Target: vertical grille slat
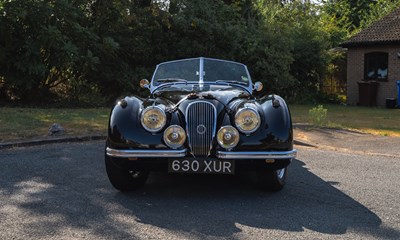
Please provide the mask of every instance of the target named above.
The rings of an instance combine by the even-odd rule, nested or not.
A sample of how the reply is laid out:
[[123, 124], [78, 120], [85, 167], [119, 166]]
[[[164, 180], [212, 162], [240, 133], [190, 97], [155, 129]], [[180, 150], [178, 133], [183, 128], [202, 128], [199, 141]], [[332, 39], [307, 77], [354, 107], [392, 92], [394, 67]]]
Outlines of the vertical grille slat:
[[187, 132], [192, 154], [196, 157], [207, 157], [210, 152], [216, 129], [216, 110], [215, 106], [211, 103], [204, 101], [199, 101], [189, 104], [189, 105], [186, 111]]

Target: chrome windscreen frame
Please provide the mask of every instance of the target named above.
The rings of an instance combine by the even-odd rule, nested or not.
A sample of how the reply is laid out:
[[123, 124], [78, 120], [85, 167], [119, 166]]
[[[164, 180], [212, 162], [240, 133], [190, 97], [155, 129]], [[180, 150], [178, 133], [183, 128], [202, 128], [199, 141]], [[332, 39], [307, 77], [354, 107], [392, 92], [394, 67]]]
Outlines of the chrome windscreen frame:
[[[251, 77], [249, 72], [247, 66], [241, 63], [227, 60], [225, 60], [210, 58], [198, 57], [200, 58], [193, 58], [183, 59], [165, 62], [161, 63], [157, 65], [155, 70], [153, 73], [149, 88], [150, 88], [150, 92], [153, 93], [158, 89], [163, 87], [178, 84], [183, 84], [181, 83], [166, 83], [158, 85], [159, 86], [154, 85], [154, 78], [159, 67], [162, 64], [192, 60], [199, 60], [199, 73], [203, 72], [204, 66], [204, 60], [214, 60], [224, 62], [228, 62], [241, 65], [244, 67], [248, 77], [249, 81], [249, 85], [247, 86], [243, 86], [238, 84], [234, 84], [218, 83], [220, 85], [236, 85], [236, 86], [244, 89], [250, 94], [252, 94], [253, 90], [253, 86]], [[204, 80], [202, 74], [199, 74], [199, 80], [200, 81], [196, 82], [191, 81], [184, 84], [199, 84], [201, 87], [205, 84], [218, 84], [214, 82], [204, 82]]]

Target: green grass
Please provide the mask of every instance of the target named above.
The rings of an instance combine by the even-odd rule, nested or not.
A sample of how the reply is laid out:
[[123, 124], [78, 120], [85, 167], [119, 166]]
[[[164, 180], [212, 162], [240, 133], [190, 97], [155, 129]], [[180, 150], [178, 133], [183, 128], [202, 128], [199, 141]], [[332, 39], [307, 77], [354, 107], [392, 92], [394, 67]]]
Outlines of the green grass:
[[58, 123], [65, 128], [65, 134], [71, 136], [71, 135], [76, 136], [92, 134], [105, 134], [107, 126], [109, 113], [110, 109], [106, 108], [90, 109], [47, 109], [25, 108], [0, 108], [0, 142], [26, 138], [41, 137], [47, 136], [50, 126], [54, 123]]
[[[400, 136], [400, 109], [395, 109], [373, 108], [349, 106], [333, 105], [322, 105], [327, 111], [327, 120], [325, 126], [328, 127], [350, 129], [354, 129], [369, 133], [387, 136]], [[289, 105], [294, 123], [310, 123], [309, 114], [309, 110], [317, 105]]]
[[[47, 109], [25, 108], [0, 108], [0, 142], [10, 141], [20, 139], [48, 136], [48, 130], [53, 123], [59, 123], [65, 128], [67, 136], [75, 136], [97, 134], [106, 134], [109, 113], [110, 109], [106, 108], [90, 109]], [[349, 129], [354, 129], [374, 134], [394, 136], [400, 136], [400, 109], [387, 109], [345, 106], [335, 105], [322, 105], [327, 110], [327, 120], [323, 126], [329, 127]], [[310, 123], [309, 110], [317, 105], [289, 105], [294, 123]]]

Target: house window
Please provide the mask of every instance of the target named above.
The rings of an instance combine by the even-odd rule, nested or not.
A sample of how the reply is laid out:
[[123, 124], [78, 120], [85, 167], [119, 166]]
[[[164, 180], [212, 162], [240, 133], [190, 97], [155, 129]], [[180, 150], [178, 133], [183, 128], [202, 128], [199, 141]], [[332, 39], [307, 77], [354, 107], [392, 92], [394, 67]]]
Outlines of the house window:
[[388, 75], [388, 53], [382, 52], [373, 52], [365, 54], [364, 80], [370, 80], [387, 81]]

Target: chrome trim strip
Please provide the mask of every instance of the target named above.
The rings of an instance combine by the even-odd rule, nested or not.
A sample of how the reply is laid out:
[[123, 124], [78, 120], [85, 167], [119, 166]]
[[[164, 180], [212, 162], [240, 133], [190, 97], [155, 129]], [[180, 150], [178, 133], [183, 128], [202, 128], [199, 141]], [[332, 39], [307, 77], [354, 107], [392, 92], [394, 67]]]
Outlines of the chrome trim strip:
[[178, 150], [126, 150], [114, 149], [107, 147], [106, 150], [106, 154], [109, 156], [113, 157], [130, 158], [141, 157], [145, 158], [158, 157], [166, 157], [164, 158], [173, 157], [182, 157], [186, 156], [187, 150], [188, 149]]
[[203, 90], [204, 82], [204, 58], [202, 57], [200, 57], [200, 61], [199, 74], [199, 84], [200, 90]]
[[217, 151], [217, 154], [216, 154], [218, 158], [227, 159], [291, 159], [296, 157], [297, 155], [297, 150], [293, 149], [295, 150], [287, 151], [280, 151], [260, 152], [247, 152], [249, 151], [243, 152], [233, 152], [221, 151]]

